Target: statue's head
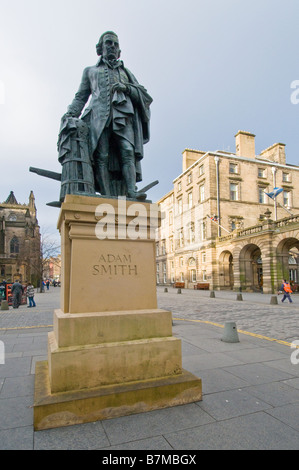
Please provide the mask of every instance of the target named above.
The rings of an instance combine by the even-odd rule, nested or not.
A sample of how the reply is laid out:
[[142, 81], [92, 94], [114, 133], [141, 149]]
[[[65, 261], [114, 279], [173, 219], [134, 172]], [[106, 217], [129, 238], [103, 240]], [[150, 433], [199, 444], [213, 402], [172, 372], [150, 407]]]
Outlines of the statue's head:
[[100, 38], [98, 44], [97, 42], [96, 49], [97, 53], [99, 56], [101, 55], [106, 58], [110, 60], [113, 59], [117, 59], [120, 57], [120, 53], [118, 36], [112, 31], [108, 31], [104, 33], [103, 33]]

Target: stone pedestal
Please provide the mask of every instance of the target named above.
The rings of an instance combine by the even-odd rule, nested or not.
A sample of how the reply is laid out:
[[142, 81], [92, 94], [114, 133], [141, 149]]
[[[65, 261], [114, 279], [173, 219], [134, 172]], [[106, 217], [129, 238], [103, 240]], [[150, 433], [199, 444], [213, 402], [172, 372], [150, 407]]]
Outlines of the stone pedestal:
[[54, 312], [54, 327], [48, 338], [48, 360], [36, 364], [34, 412], [34, 426], [37, 430], [99, 420], [197, 401], [202, 399], [201, 379], [182, 369], [181, 341], [172, 336], [172, 313], [157, 308], [155, 273], [155, 229], [158, 225], [159, 215], [157, 206], [149, 203], [140, 203], [123, 199], [108, 199], [68, 195], [62, 205], [58, 225], [61, 234], [62, 260], [61, 308]]

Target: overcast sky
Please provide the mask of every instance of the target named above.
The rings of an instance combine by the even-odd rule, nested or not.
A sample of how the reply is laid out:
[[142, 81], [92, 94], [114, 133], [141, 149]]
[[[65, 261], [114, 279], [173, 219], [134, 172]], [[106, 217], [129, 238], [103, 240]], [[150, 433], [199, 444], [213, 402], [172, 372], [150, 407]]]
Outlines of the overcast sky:
[[0, 0], [0, 152], [1, 158], [0, 201], [4, 201], [12, 189], [19, 203], [27, 203], [30, 191], [34, 190], [40, 226], [55, 230], [59, 209], [48, 207], [45, 203], [59, 199], [60, 183], [28, 172], [30, 166], [61, 172], [61, 167], [57, 159], [57, 138], [61, 119], [78, 88], [84, 67], [97, 63], [95, 45], [103, 31], [112, 30], [118, 34], [124, 62], [153, 98], [151, 125], [151, 141], [144, 147], [145, 153], [142, 165], [143, 181], [139, 187], [158, 179], [160, 183], [147, 194], [154, 202], [171, 189], [173, 179], [182, 172], [182, 153], [185, 148], [209, 151], [220, 150], [235, 152], [235, 135], [239, 129], [256, 134], [256, 154], [278, 141], [286, 145], [287, 163], [299, 165], [299, 96], [299, 87], [298, 32], [299, 0], [81, 0]]

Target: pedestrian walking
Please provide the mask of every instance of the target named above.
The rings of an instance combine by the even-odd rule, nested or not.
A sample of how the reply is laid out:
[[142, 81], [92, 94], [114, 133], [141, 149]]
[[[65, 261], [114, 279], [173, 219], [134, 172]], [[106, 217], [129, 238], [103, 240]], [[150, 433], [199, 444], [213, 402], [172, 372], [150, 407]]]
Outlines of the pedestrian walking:
[[27, 295], [29, 302], [29, 306], [28, 304], [27, 308], [36, 307], [36, 304], [34, 298], [34, 286], [32, 284], [28, 283], [27, 286]]
[[284, 279], [280, 288], [280, 291], [284, 294], [282, 299], [281, 300], [282, 304], [287, 298], [291, 304], [293, 302], [290, 295], [292, 292], [291, 288], [290, 283], [289, 283]]
[[24, 289], [22, 285], [19, 281], [15, 281], [12, 286], [11, 290], [12, 296], [12, 302], [13, 308], [18, 308], [20, 304], [21, 306], [22, 300], [22, 295], [24, 291]]

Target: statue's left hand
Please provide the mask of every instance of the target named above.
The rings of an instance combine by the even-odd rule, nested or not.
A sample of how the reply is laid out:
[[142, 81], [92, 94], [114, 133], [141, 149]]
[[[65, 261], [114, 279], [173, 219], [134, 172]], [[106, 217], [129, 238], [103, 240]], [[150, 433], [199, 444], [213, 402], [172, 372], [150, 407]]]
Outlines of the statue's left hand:
[[128, 87], [122, 83], [118, 82], [120, 83], [115, 83], [112, 87], [112, 92], [114, 93], [115, 91], [124, 92], [122, 93], [127, 93], [128, 91]]
[[74, 117], [73, 114], [72, 114], [68, 112], [64, 114], [61, 119], [62, 121], [66, 119]]

